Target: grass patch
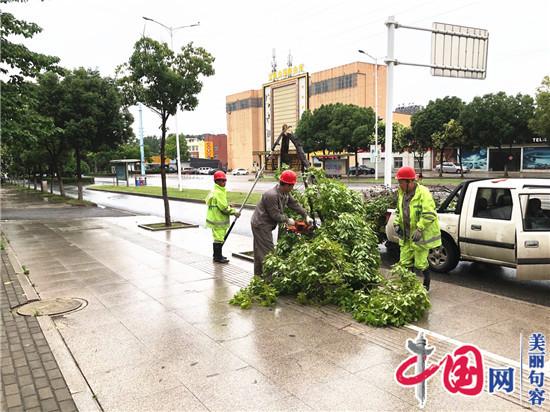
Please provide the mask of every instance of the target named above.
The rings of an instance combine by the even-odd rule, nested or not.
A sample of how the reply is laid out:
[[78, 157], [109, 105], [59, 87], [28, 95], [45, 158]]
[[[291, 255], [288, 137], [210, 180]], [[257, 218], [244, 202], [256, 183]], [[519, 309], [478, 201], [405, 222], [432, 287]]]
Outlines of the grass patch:
[[[161, 198], [162, 194], [161, 187], [153, 186], [132, 186], [128, 187], [124, 186], [100, 185], [95, 185], [87, 187], [96, 190], [121, 193], [134, 194], [142, 194]], [[204, 201], [210, 190], [196, 189], [184, 189], [180, 191], [176, 188], [167, 188], [169, 198], [174, 199], [189, 200], [197, 200]], [[246, 193], [240, 192], [227, 192], [228, 202], [232, 204], [241, 204], [246, 197]], [[249, 205], [256, 205], [261, 198], [261, 194], [257, 193], [252, 193], [247, 203]]]
[[13, 186], [19, 191], [31, 196], [33, 196], [37, 198], [41, 198], [45, 201], [50, 203], [59, 204], [64, 203], [73, 206], [98, 206], [94, 203], [89, 201], [84, 200], [80, 200], [47, 192], [42, 192], [38, 190], [31, 189], [18, 185]]

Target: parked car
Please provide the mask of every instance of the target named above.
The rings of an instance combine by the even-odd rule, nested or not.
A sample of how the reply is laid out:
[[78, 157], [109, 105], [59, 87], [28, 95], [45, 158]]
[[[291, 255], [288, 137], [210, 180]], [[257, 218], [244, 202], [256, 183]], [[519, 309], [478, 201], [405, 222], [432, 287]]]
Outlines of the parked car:
[[235, 168], [237, 169], [232, 169], [234, 170], [230, 173], [233, 175], [248, 175], [249, 173], [247, 169], [241, 168]]
[[[450, 162], [443, 162], [442, 169], [444, 174], [445, 173], [453, 173], [457, 174], [460, 173], [461, 168], [459, 164], [457, 164]], [[469, 172], [469, 171], [468, 167], [467, 167], [463, 165], [462, 169], [464, 174]], [[440, 168], [441, 168], [441, 164], [437, 164], [435, 168], [435, 171], [439, 172]]]
[[[462, 182], [440, 205], [437, 212], [441, 230], [442, 246], [431, 250], [428, 257], [430, 268], [437, 272], [447, 272], [453, 270], [461, 260], [487, 263], [516, 268], [516, 278], [522, 280], [550, 280], [550, 261], [548, 253], [550, 249], [550, 179], [536, 179], [519, 178], [515, 179], [481, 179]], [[386, 229], [389, 248], [396, 247], [399, 241], [393, 226], [395, 215], [394, 210], [390, 209]]]
[[198, 174], [205, 175], [213, 174], [214, 173], [216, 169], [214, 169], [210, 167], [199, 167], [197, 170]]
[[196, 169], [192, 167], [185, 167], [183, 168], [182, 169], [182, 174], [197, 174], [197, 169]]
[[348, 173], [348, 175], [352, 176], [363, 175], [375, 174], [375, 169], [364, 165], [359, 165], [358, 167], [354, 166], [349, 168]]

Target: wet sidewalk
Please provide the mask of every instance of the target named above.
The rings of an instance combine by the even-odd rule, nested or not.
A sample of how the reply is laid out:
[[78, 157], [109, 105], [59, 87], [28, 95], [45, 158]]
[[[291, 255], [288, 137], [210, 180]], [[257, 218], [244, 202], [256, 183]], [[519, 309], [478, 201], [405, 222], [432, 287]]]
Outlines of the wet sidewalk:
[[[41, 299], [68, 297], [84, 299], [89, 303], [83, 309], [51, 318], [68, 352], [85, 379], [91, 397], [104, 411], [257, 410], [414, 410], [418, 408], [413, 389], [400, 387], [394, 380], [395, 367], [411, 355], [405, 349], [406, 338], [415, 338], [419, 330], [425, 330], [430, 344], [438, 348], [430, 360], [437, 362], [463, 342], [475, 343], [483, 350], [486, 365], [497, 367], [517, 366], [517, 342], [520, 333], [542, 332], [550, 337], [550, 309], [461, 287], [436, 282], [431, 293], [433, 308], [419, 324], [401, 328], [372, 328], [358, 323], [335, 308], [302, 306], [289, 299], [281, 299], [274, 309], [256, 307], [245, 311], [227, 304], [230, 297], [251, 278], [252, 264], [235, 258], [227, 265], [214, 265], [211, 260], [211, 236], [208, 230], [201, 228], [151, 232], [138, 228], [138, 224], [155, 222], [159, 219], [147, 215], [75, 219], [23, 220], [2, 222], [2, 230], [10, 241], [9, 248], [30, 271], [29, 278]], [[449, 395], [436, 377], [429, 382], [427, 410], [519, 410], [519, 388], [511, 395], [483, 393], [475, 398]], [[252, 238], [237, 235], [231, 237], [224, 249], [225, 254], [251, 250]], [[17, 208], [18, 196], [10, 196], [9, 207]], [[66, 377], [69, 392], [83, 394], [71, 387], [73, 380]]]

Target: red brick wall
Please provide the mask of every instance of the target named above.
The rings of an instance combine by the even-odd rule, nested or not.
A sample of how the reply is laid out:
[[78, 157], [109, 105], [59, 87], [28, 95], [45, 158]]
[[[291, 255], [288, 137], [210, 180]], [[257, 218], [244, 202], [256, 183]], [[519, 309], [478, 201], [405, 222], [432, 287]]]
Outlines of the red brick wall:
[[227, 167], [228, 162], [227, 143], [227, 134], [219, 134], [215, 135], [209, 134], [205, 134], [203, 140], [213, 142], [214, 146], [214, 151], [215, 159], [219, 159], [221, 162], [223, 167]]

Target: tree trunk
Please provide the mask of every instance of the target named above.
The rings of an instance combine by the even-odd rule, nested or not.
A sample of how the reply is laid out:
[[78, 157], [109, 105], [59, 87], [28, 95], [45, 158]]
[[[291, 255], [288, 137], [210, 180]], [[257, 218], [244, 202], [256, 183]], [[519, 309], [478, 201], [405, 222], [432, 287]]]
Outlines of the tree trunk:
[[163, 114], [162, 116], [161, 135], [160, 149], [161, 175], [162, 195], [164, 204], [165, 216], [165, 226], [170, 228], [171, 224], [171, 220], [169, 204], [167, 190], [166, 182], [165, 159], [165, 152], [166, 130], [166, 123], [168, 118], [169, 117]]
[[464, 178], [463, 166], [462, 161], [462, 146], [459, 146], [459, 163], [461, 174], [461, 178]]
[[359, 172], [358, 167], [359, 166], [358, 161], [358, 149], [355, 149], [354, 153], [355, 157], [355, 163], [357, 174], [357, 176]]
[[[508, 173], [508, 158], [506, 158], [504, 164], [504, 177], [508, 177], [509, 176]], [[499, 151], [502, 152], [502, 148], [500, 147], [499, 146]]]
[[64, 185], [63, 186], [62, 173], [62, 168], [59, 167], [59, 165], [56, 165], [57, 181], [58, 179], [59, 191], [61, 196], [65, 196]]
[[77, 149], [75, 149], [76, 165], [76, 176], [78, 191], [78, 200], [81, 201], [83, 200], [82, 186], [81, 175], [81, 157], [80, 152], [77, 147]]
[[441, 179], [443, 172], [443, 164], [444, 148], [442, 147], [440, 151], [440, 165], [439, 176]]
[[[418, 157], [419, 171], [418, 175], [419, 179], [422, 179], [423, 177], [423, 154], [424, 153], [420, 152]], [[413, 157], [414, 159], [414, 156]]]

